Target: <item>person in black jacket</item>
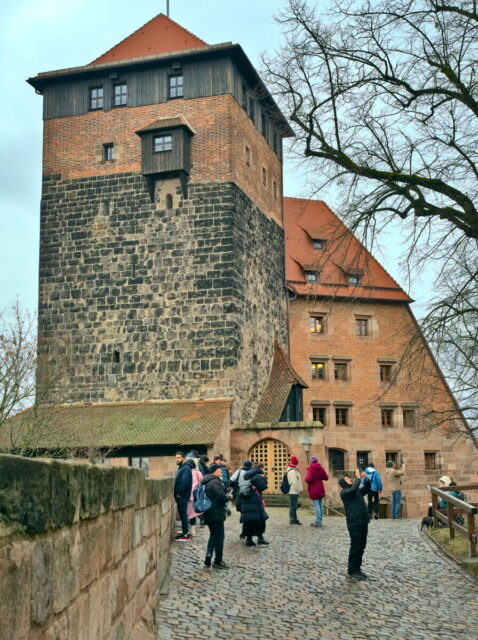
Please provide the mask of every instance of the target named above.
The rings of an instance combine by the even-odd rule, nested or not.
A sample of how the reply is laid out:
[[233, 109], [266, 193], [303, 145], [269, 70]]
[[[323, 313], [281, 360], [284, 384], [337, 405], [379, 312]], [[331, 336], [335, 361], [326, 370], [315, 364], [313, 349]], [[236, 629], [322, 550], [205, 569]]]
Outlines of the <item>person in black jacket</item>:
[[187, 511], [188, 503], [191, 495], [192, 485], [192, 473], [191, 466], [186, 463], [185, 453], [181, 452], [177, 452], [175, 457], [178, 468], [175, 479], [174, 493], [179, 515], [181, 521], [182, 533], [175, 537], [175, 541], [185, 542], [190, 541], [189, 530], [189, 521]]
[[[231, 499], [231, 495], [227, 493], [223, 483], [221, 479], [222, 475], [222, 469], [220, 465], [216, 464], [212, 464], [209, 469], [209, 473], [203, 479], [201, 484], [205, 486], [206, 495], [212, 502], [211, 506], [208, 510], [204, 512], [204, 518], [210, 532], [210, 536], [208, 541], [205, 561], [204, 563], [205, 567], [212, 567], [216, 569], [228, 569], [229, 567], [224, 563], [223, 558], [224, 539], [225, 535], [224, 528], [224, 522], [226, 518], [226, 505]], [[212, 559], [213, 551], [215, 556], [213, 564]]]
[[356, 468], [354, 479], [346, 475], [339, 479], [339, 484], [342, 489], [340, 494], [344, 507], [347, 526], [351, 539], [348, 561], [348, 578], [354, 581], [363, 580], [367, 579], [367, 575], [361, 571], [362, 559], [366, 547], [368, 530], [368, 526], [370, 519], [367, 506], [363, 497], [369, 492], [370, 483], [364, 472]]
[[252, 539], [253, 535], [258, 537], [258, 545], [268, 545], [269, 543], [264, 537], [267, 516], [262, 499], [262, 493], [267, 487], [267, 480], [262, 471], [259, 467], [255, 466], [244, 474], [244, 479], [248, 481], [248, 485], [243, 485], [239, 491], [236, 502], [237, 509], [241, 512], [240, 521], [243, 525], [241, 537], [246, 537], [245, 545], [251, 547], [257, 545]]

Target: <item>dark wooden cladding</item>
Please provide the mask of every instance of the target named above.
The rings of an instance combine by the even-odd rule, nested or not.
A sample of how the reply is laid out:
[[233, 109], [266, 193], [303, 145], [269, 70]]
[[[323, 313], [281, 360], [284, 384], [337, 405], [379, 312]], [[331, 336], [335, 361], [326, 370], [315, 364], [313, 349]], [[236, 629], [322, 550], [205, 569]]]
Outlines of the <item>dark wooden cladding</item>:
[[[191, 165], [190, 158], [190, 134], [184, 127], [170, 130], [167, 129], [145, 133], [141, 136], [142, 140], [142, 173], [146, 175], [182, 171], [189, 174]], [[171, 151], [154, 152], [154, 138], [158, 136], [167, 136], [172, 135], [172, 147]]]
[[[89, 109], [89, 94], [91, 88], [102, 86], [104, 93], [104, 104], [103, 109], [107, 111], [113, 108], [113, 85], [126, 82], [128, 88], [127, 107], [133, 107], [163, 103], [168, 100], [169, 75], [182, 73], [184, 77], [184, 99], [193, 99], [230, 93], [242, 107], [243, 101], [243, 87], [246, 91], [247, 103], [247, 113], [262, 134], [263, 113], [267, 121], [267, 129], [265, 138], [270, 146], [280, 155], [280, 143], [282, 136], [267, 99], [258, 92], [257, 88], [251, 86], [232, 59], [228, 56], [218, 56], [191, 61], [169, 61], [153, 68], [107, 70], [86, 76], [74, 76], [67, 80], [63, 79], [56, 84], [48, 84], [43, 88], [44, 102], [43, 116], [45, 120], [49, 119], [86, 114]], [[274, 136], [278, 138], [278, 149], [274, 149]]]

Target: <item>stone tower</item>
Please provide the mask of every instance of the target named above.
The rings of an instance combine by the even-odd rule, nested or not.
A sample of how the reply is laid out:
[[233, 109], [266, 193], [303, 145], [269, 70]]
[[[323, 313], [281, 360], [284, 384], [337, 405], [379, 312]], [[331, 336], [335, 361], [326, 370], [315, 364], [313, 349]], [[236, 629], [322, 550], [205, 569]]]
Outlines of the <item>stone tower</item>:
[[253, 416], [270, 371], [275, 340], [286, 346], [287, 332], [282, 215], [282, 138], [293, 133], [239, 45], [227, 44], [210, 46], [161, 14], [87, 66], [39, 74], [28, 81], [44, 99], [44, 137], [39, 296], [40, 351], [47, 369], [55, 361], [65, 361], [62, 383], [51, 396], [51, 402], [85, 403], [187, 399], [234, 398], [234, 419], [248, 420]]

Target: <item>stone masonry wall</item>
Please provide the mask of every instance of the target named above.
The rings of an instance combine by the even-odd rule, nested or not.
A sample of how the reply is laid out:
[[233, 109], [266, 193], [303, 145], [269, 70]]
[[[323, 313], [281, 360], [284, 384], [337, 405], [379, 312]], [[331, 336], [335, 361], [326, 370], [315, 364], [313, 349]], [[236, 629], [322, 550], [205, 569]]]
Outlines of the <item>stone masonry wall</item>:
[[156, 480], [146, 479], [142, 471], [123, 468], [96, 467], [91, 465], [30, 459], [0, 455], [0, 635], [3, 640], [123, 640], [137, 637], [148, 638], [154, 623], [153, 611], [159, 589], [167, 574], [168, 553], [174, 514], [171, 478]]
[[145, 180], [138, 172], [63, 180], [57, 175], [44, 176], [41, 233], [39, 320], [41, 350], [47, 373], [57, 368], [62, 371], [61, 393], [50, 399], [59, 402], [84, 402], [229, 397], [238, 399], [238, 416], [252, 416], [259, 396], [267, 382], [275, 334], [285, 345], [287, 324], [284, 280], [283, 231], [275, 222], [263, 214], [234, 183], [190, 184], [187, 201], [178, 188], [174, 196], [175, 208], [166, 209], [163, 188], [171, 189], [171, 184], [158, 182], [156, 203], [150, 201]]

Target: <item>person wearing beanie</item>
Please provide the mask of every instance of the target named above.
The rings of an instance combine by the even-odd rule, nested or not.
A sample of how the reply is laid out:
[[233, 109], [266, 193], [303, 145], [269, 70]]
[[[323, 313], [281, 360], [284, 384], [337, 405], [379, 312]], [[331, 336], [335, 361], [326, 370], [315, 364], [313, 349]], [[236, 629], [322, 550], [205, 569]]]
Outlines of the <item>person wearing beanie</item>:
[[[209, 467], [209, 473], [205, 475], [200, 485], [205, 485], [205, 491], [206, 495], [211, 501], [211, 507], [204, 512], [204, 518], [210, 532], [204, 564], [205, 568], [224, 569], [229, 568], [223, 560], [223, 553], [225, 533], [224, 526], [224, 522], [226, 519], [226, 506], [231, 499], [231, 495], [227, 493], [221, 478], [222, 474], [222, 465], [214, 463]], [[213, 553], [215, 557], [212, 563]]]
[[297, 519], [297, 509], [299, 496], [302, 492], [302, 481], [297, 467], [299, 463], [297, 456], [291, 456], [287, 472], [287, 479], [291, 488], [288, 493], [289, 497], [289, 519], [291, 525], [299, 525], [303, 524]]
[[312, 501], [315, 512], [315, 521], [310, 525], [313, 527], [323, 527], [322, 523], [323, 513], [322, 504], [325, 493], [324, 481], [328, 481], [328, 476], [324, 468], [318, 461], [317, 456], [311, 456], [310, 460], [310, 464], [307, 470], [305, 481], [308, 486], [309, 497]]
[[361, 486], [362, 479], [366, 474], [362, 471], [356, 469], [354, 478], [345, 475], [339, 479], [339, 485], [341, 488], [340, 497], [343, 503], [347, 527], [350, 537], [350, 546], [348, 560], [348, 578], [353, 581], [366, 580], [367, 576], [361, 569], [363, 555], [366, 547], [368, 531], [368, 525], [370, 519], [367, 506], [364, 499], [364, 494], [367, 492], [368, 482]]
[[392, 460], [388, 460], [386, 466], [386, 472], [391, 492], [391, 517], [394, 519], [400, 519], [402, 484], [401, 476], [405, 475], [405, 466], [403, 463], [400, 470], [396, 469], [396, 465]]

